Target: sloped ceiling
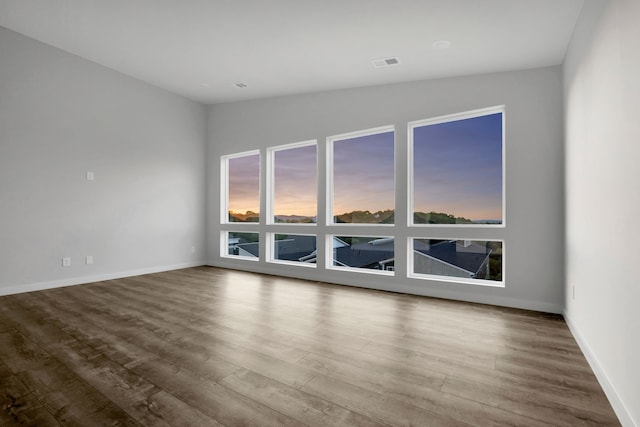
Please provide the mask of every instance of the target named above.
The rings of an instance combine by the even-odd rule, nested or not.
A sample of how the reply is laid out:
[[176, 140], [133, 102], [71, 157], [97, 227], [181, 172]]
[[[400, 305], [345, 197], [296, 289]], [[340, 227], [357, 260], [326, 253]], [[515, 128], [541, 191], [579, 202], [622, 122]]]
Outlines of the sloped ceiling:
[[[0, 4], [0, 25], [53, 46], [199, 102], [213, 103], [345, 88], [556, 65], [562, 62], [583, 2], [578, 0], [195, 0], [3, 0]], [[399, 65], [375, 69], [371, 60], [397, 56]], [[435, 49], [433, 43], [444, 40], [450, 43], [449, 49]], [[236, 83], [244, 83], [248, 87], [238, 88]]]

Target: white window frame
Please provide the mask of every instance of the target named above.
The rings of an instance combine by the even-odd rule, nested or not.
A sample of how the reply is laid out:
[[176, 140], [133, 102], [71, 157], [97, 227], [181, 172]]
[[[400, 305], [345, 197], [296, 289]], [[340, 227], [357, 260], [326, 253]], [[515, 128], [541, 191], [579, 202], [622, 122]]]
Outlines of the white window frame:
[[[260, 250], [261, 244], [260, 233], [255, 230], [222, 230], [220, 233], [220, 256], [224, 258], [233, 259], [245, 260], [252, 261], [260, 261]], [[228, 253], [229, 239], [229, 233], [253, 233], [258, 235], [258, 245], [259, 251], [257, 257], [252, 257], [240, 255], [231, 255]]]
[[[505, 242], [501, 239], [480, 238], [440, 237], [417, 237], [413, 236], [407, 238], [407, 252], [408, 256], [407, 263], [407, 277], [412, 279], [441, 281], [442, 282], [456, 283], [499, 288], [505, 288]], [[454, 240], [458, 241], [463, 240], [500, 242], [502, 246], [502, 261], [501, 265], [502, 269], [501, 273], [502, 277], [501, 281], [469, 278], [419, 273], [414, 272], [414, 239]]]
[[[359, 227], [363, 226], [386, 227], [394, 227], [398, 221], [395, 218], [396, 208], [395, 204], [396, 196], [395, 192], [396, 186], [396, 166], [395, 161], [396, 153], [395, 149], [396, 143], [396, 133], [394, 125], [373, 128], [341, 134], [327, 137], [326, 156], [326, 223], [329, 226], [349, 227], [350, 226]], [[334, 143], [349, 139], [384, 133], [393, 132], [393, 148], [394, 156], [393, 160], [394, 170], [393, 176], [394, 182], [394, 204], [393, 208], [394, 212], [394, 224], [356, 223], [338, 223], [334, 222], [333, 210], [334, 194], [334, 170], [333, 165]]]
[[[506, 228], [506, 181], [505, 158], [506, 152], [505, 148], [506, 136], [506, 110], [505, 105], [501, 105], [469, 111], [414, 121], [408, 123], [407, 131], [408, 151], [407, 149], [408, 193], [408, 214], [407, 223], [411, 227], [448, 227], [500, 228]], [[414, 190], [415, 186], [414, 179], [414, 129], [420, 127], [480, 117], [497, 113], [502, 113], [502, 213], [502, 220], [501, 224], [414, 224]]]
[[[326, 264], [325, 269], [330, 270], [352, 272], [366, 274], [370, 274], [395, 277], [395, 271], [371, 269], [355, 267], [338, 266], [334, 266], [333, 249], [333, 239], [342, 235], [346, 235], [349, 237], [365, 237], [367, 238], [372, 237], [380, 239], [389, 239], [393, 238], [395, 242], [395, 236], [382, 236], [367, 234], [346, 233], [334, 234], [336, 233], [326, 234], [325, 253]], [[395, 244], [394, 246], [394, 259], [395, 257]]]
[[297, 233], [275, 232], [267, 232], [266, 235], [265, 247], [266, 249], [266, 259], [268, 263], [281, 264], [286, 265], [299, 266], [305, 268], [317, 268], [317, 257], [316, 259], [316, 263], [308, 263], [300, 261], [294, 261], [282, 260], [274, 258], [275, 252], [274, 247], [276, 242], [275, 237], [278, 234], [288, 234], [298, 236], [312, 236], [316, 238], [316, 255], [317, 253], [317, 238], [318, 238], [316, 234]]
[[319, 169], [319, 156], [317, 140], [309, 140], [273, 147], [267, 148], [266, 156], [266, 196], [266, 211], [267, 215], [266, 222], [267, 225], [283, 225], [275, 221], [275, 214], [274, 210], [275, 204], [275, 152], [315, 145], [316, 149], [316, 223], [287, 223], [286, 226], [315, 226], [318, 219], [318, 183], [320, 178], [318, 173]]
[[[260, 205], [262, 189], [261, 180], [261, 155], [260, 150], [252, 150], [239, 153], [221, 156], [220, 175], [221, 180], [220, 207], [220, 224], [231, 224], [236, 225], [240, 224], [240, 227], [255, 226], [256, 223], [234, 222], [229, 221], [228, 213], [229, 211], [229, 181], [228, 177], [229, 165], [229, 160], [244, 157], [255, 155], [259, 155], [259, 163], [258, 174], [259, 178], [258, 205], [260, 211]], [[259, 223], [263, 222], [263, 213], [259, 211], [260, 217]]]

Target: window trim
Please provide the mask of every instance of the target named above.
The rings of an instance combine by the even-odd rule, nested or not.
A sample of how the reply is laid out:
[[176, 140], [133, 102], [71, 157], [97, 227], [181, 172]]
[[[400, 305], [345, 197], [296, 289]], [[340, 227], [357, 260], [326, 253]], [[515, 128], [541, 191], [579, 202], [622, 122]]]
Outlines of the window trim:
[[[395, 271], [381, 270], [363, 268], [340, 266], [334, 266], [333, 249], [333, 238], [341, 236], [334, 233], [327, 233], [325, 237], [325, 256], [326, 262], [325, 269], [327, 270], [351, 272], [395, 277]], [[347, 233], [340, 233], [343, 235], [348, 234], [348, 237], [372, 237], [382, 239], [386, 239], [393, 238], [395, 242], [395, 236], [382, 236], [367, 234]], [[395, 244], [394, 245], [394, 260], [395, 258]]]
[[[255, 230], [245, 230], [241, 231], [237, 230], [220, 230], [220, 256], [223, 258], [241, 260], [253, 261], [255, 262], [260, 260], [260, 250], [261, 244], [260, 233]], [[259, 251], [257, 257], [251, 257], [240, 255], [230, 255], [228, 252], [229, 240], [229, 233], [252, 233], [258, 235], [258, 245]]]
[[[456, 284], [500, 288], [506, 288], [506, 251], [503, 231], [497, 231], [506, 227], [506, 106], [502, 105], [396, 124], [372, 128], [279, 145], [265, 147], [221, 156], [220, 207], [220, 258], [226, 263], [239, 265], [245, 261], [257, 261], [268, 270], [270, 264], [274, 270], [279, 265], [316, 269], [317, 273], [340, 276], [342, 272], [389, 277], [396, 277], [409, 286], [430, 286], [446, 288]], [[502, 118], [501, 165], [502, 181], [502, 224], [413, 224], [414, 178], [414, 130], [419, 127], [485, 116], [499, 113]], [[391, 132], [393, 136], [393, 198], [394, 224], [359, 223], [335, 223], [333, 214], [334, 194], [334, 150], [336, 142]], [[443, 237], [439, 235], [470, 236], [481, 234], [480, 238], [465, 238], [469, 240], [499, 242], [502, 246], [502, 274], [501, 281], [420, 273], [414, 273], [415, 256], [413, 247], [415, 239], [465, 240], [459, 237]], [[276, 156], [279, 151], [312, 146], [316, 146], [316, 223], [277, 223], [274, 216], [276, 195], [275, 188]], [[259, 190], [258, 195], [260, 218], [258, 222], [229, 222], [229, 166], [232, 159], [258, 155]], [[394, 239], [393, 256], [386, 260], [371, 259], [370, 268], [334, 265], [333, 251], [333, 239], [341, 236], [378, 239]], [[316, 236], [316, 263], [275, 259], [275, 237], [280, 234], [289, 234], [293, 236]], [[243, 255], [228, 255], [230, 233], [247, 233], [258, 234], [257, 256], [252, 256], [253, 246]], [[407, 151], [397, 144], [399, 137], [407, 143]], [[407, 177], [406, 186], [401, 175], [406, 164]], [[309, 270], [297, 270], [301, 275], [316, 274]], [[399, 210], [403, 205], [408, 208], [406, 214], [399, 215]], [[402, 135], [402, 127], [407, 124], [407, 135]], [[323, 138], [327, 143], [323, 146], [319, 143]], [[450, 231], [457, 227], [466, 231]], [[353, 264], [365, 264], [356, 260]], [[417, 281], [430, 282], [423, 285]], [[486, 238], [491, 235], [500, 238]], [[399, 262], [397, 270], [394, 262]]]
[[[327, 226], [347, 227], [351, 226], [356, 227], [368, 226], [379, 227], [393, 227], [398, 223], [395, 219], [396, 207], [396, 185], [397, 181], [396, 154], [396, 132], [395, 125], [389, 125], [351, 132], [330, 136], [326, 138], [326, 198], [326, 218], [325, 222]], [[394, 220], [394, 224], [356, 223], [338, 223], [334, 222], [333, 208], [334, 198], [334, 166], [333, 162], [334, 154], [334, 143], [338, 141], [378, 134], [386, 133], [393, 132], [393, 150], [394, 154], [393, 163], [394, 168], [393, 179], [394, 196], [393, 200]]]
[[[251, 226], [251, 225], [255, 226], [256, 222], [233, 222], [229, 221], [229, 181], [228, 177], [229, 167], [229, 160], [236, 158], [258, 155], [258, 175], [259, 179], [258, 188], [258, 208], [260, 211], [260, 204], [262, 193], [261, 176], [262, 160], [260, 150], [252, 150], [248, 151], [221, 156], [221, 161], [220, 176], [221, 180], [220, 209], [220, 224], [226, 225], [229, 224], [235, 225], [240, 224], [241, 227]], [[262, 212], [258, 212], [260, 216], [258, 224], [263, 221], [263, 216]]]
[[316, 238], [316, 255], [318, 250], [317, 245], [317, 240], [318, 238], [316, 234], [300, 233], [287, 233], [271, 231], [266, 233], [265, 245], [266, 255], [266, 262], [269, 263], [287, 265], [295, 266], [299, 266], [305, 268], [317, 268], [317, 259], [315, 263], [307, 263], [299, 261], [294, 261], [282, 260], [274, 258], [274, 246], [276, 241], [274, 237], [278, 234], [287, 234], [299, 236], [312, 236]]
[[315, 145], [316, 149], [316, 223], [286, 223], [287, 226], [317, 226], [318, 214], [319, 195], [318, 191], [319, 173], [319, 155], [317, 139], [304, 141], [267, 148], [266, 155], [266, 205], [265, 210], [267, 215], [266, 220], [266, 225], [283, 225], [274, 221], [275, 215], [274, 209], [275, 205], [275, 152], [291, 149], [300, 148]]
[[[499, 105], [469, 111], [413, 121], [407, 123], [407, 163], [408, 183], [407, 187], [408, 191], [407, 198], [408, 207], [407, 214], [407, 223], [409, 227], [421, 227], [432, 228], [436, 227], [485, 228], [489, 229], [506, 228], [506, 116], [506, 105]], [[502, 195], [501, 199], [502, 209], [502, 222], [499, 224], [414, 224], [414, 159], [414, 128], [457, 121], [490, 115], [498, 113], [502, 113], [502, 144], [501, 149]]]
[[[407, 238], [407, 278], [421, 280], [432, 280], [436, 281], [454, 283], [497, 288], [506, 288], [505, 273], [505, 243], [504, 239], [481, 238], [471, 238], [467, 239], [458, 237], [423, 237], [411, 236]], [[414, 252], [413, 243], [415, 239], [455, 240], [457, 241], [461, 240], [484, 241], [500, 242], [502, 246], [501, 281], [468, 278], [420, 273], [414, 273]]]

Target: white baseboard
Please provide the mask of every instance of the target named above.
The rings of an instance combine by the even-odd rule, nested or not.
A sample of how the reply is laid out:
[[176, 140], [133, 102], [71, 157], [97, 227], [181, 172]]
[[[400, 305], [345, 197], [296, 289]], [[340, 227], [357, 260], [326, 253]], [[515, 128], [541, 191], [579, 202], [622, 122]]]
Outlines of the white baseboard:
[[452, 292], [445, 289], [434, 290], [433, 288], [428, 289], [416, 283], [394, 282], [392, 286], [386, 285], [371, 281], [364, 281], [348, 273], [343, 275], [334, 271], [328, 272], [332, 275], [319, 274], [315, 269], [300, 269], [296, 271], [285, 268], [278, 264], [268, 264], [264, 266], [257, 262], [238, 261], [230, 258], [225, 258], [217, 260], [209, 260], [207, 265], [215, 267], [272, 275], [299, 278], [314, 281], [393, 292], [398, 292], [413, 295], [447, 299], [475, 303], [529, 310], [547, 313], [563, 314], [564, 305], [539, 301], [508, 298], [492, 295], [484, 295], [456, 292]]
[[155, 267], [146, 268], [95, 275], [78, 277], [42, 282], [26, 284], [4, 288], [0, 288], [0, 296], [16, 294], [63, 287], [116, 279], [141, 275], [161, 272], [205, 265], [206, 261], [200, 261], [196, 262], [191, 262]]
[[566, 322], [571, 332], [583, 353], [607, 397], [622, 426], [627, 427], [640, 427], [640, 425], [634, 421], [631, 414], [622, 400], [616, 390], [595, 354], [578, 330], [576, 325], [571, 319], [566, 310], [563, 314]]

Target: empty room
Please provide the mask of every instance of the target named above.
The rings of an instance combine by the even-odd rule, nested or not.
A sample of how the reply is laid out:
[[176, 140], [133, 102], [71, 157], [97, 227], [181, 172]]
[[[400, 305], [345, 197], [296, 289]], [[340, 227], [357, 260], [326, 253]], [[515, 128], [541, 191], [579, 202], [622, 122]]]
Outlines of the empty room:
[[0, 426], [484, 426], [489, 425], [640, 426], [640, 288], [637, 273], [640, 207], [640, 126], [636, 125], [640, 106], [640, 3], [635, 0], [448, 0], [241, 1], [5, 0], [0, 2]]

